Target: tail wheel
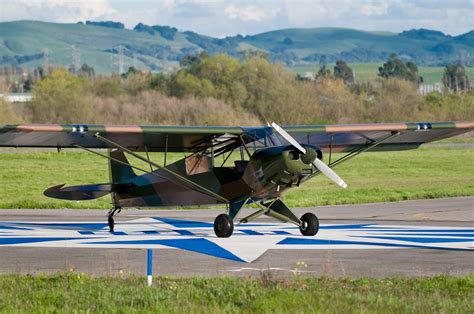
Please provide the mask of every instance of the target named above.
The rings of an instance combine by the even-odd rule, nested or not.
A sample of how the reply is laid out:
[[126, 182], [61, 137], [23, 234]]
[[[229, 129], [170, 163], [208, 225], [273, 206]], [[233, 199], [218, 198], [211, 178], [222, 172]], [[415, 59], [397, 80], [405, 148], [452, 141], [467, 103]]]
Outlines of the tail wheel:
[[214, 222], [214, 230], [217, 237], [224, 238], [230, 237], [232, 235], [234, 228], [233, 222], [227, 214], [221, 214], [216, 217], [216, 218]]
[[300, 232], [305, 236], [312, 236], [316, 235], [319, 229], [319, 221], [316, 215], [315, 215], [311, 213], [305, 213], [300, 219], [302, 222], [302, 226], [300, 226]]

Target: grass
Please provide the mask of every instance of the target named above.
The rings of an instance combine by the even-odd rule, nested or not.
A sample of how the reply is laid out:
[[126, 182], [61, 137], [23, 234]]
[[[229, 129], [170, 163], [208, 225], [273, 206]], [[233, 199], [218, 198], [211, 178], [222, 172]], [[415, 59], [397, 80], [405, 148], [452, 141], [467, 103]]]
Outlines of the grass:
[[[285, 202], [292, 207], [339, 204], [350, 204], [461, 196], [474, 196], [474, 150], [467, 148], [450, 148], [428, 147], [412, 151], [369, 153], [363, 154], [350, 161], [335, 168], [336, 172], [349, 183], [349, 188], [345, 190], [340, 189], [323, 176], [319, 176], [287, 192], [284, 197]], [[111, 207], [109, 195], [96, 200], [77, 202], [65, 201], [47, 198], [41, 193], [48, 187], [64, 183], [72, 185], [109, 182], [107, 160], [89, 153], [77, 152], [32, 152], [28, 153], [6, 153], [0, 154], [1, 171], [0, 208], [94, 208], [105, 209]], [[180, 159], [183, 154], [172, 154], [168, 157], [169, 161]], [[152, 159], [158, 162], [162, 160], [162, 154], [153, 154]], [[139, 166], [146, 169], [146, 165], [134, 163]]]
[[474, 195], [474, 151], [470, 149], [458, 149], [431, 147], [411, 151], [370, 153], [363, 154], [335, 169], [338, 174], [350, 185], [346, 190], [339, 189], [322, 176], [316, 178], [304, 184], [300, 188], [291, 190], [286, 196], [285, 201], [290, 207], [381, 202], [387, 202], [405, 200]]
[[105, 312], [109, 313], [150, 312], [195, 312], [202, 313], [241, 312], [301, 312], [310, 313], [333, 312], [343, 313], [356, 312], [378, 312], [391, 313], [410, 312], [434, 313], [472, 313], [474, 306], [474, 276], [457, 277], [439, 276], [429, 278], [409, 279], [396, 278], [376, 279], [340, 279], [296, 277], [282, 281], [269, 279], [264, 276], [260, 279], [240, 278], [188, 278], [178, 279], [163, 277], [156, 278], [151, 289], [145, 286], [146, 278], [138, 277], [115, 278], [111, 277], [96, 278], [82, 274], [67, 273], [53, 276], [0, 275], [0, 312], [12, 313], [77, 312]]

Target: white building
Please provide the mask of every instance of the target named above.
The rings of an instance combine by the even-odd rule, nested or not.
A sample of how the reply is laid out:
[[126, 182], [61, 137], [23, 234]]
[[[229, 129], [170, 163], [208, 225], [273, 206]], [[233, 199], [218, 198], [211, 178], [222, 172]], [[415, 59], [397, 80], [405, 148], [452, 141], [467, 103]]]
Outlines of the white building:
[[0, 97], [4, 99], [6, 101], [12, 103], [21, 103], [28, 102], [32, 101], [32, 97], [31, 94], [27, 93], [12, 93], [8, 94], [0, 94]]

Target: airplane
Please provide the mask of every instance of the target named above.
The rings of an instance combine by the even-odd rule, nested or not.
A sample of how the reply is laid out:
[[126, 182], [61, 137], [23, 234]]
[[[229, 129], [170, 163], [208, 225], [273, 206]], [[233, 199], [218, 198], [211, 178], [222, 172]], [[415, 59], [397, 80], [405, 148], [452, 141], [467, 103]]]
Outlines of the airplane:
[[[78, 148], [108, 159], [110, 179], [109, 183], [72, 186], [58, 185], [45, 189], [44, 195], [58, 199], [81, 201], [95, 199], [111, 193], [113, 207], [107, 214], [110, 233], [115, 231], [114, 216], [126, 207], [157, 207], [226, 204], [226, 212], [218, 215], [214, 222], [214, 230], [217, 237], [230, 237], [234, 229], [234, 221], [246, 223], [264, 215], [297, 225], [304, 236], [315, 236], [319, 229], [319, 219], [312, 213], [306, 213], [298, 218], [281, 198], [285, 191], [298, 186], [319, 174], [323, 174], [342, 188], [347, 188], [347, 183], [336, 174], [332, 168], [366, 151], [388, 151], [414, 149], [425, 143], [450, 137], [474, 130], [474, 122], [416, 122], [412, 123], [392, 123], [280, 126], [275, 123], [265, 126], [214, 126], [162, 126], [67, 124], [28, 124], [0, 126], [0, 147], [32, 147], [64, 149]], [[237, 220], [237, 216], [243, 207], [254, 203], [257, 207], [252, 214]], [[186, 154], [181, 160], [167, 164], [167, 154], [180, 151]], [[149, 159], [149, 152], [164, 152], [164, 160], [162, 165]], [[127, 155], [149, 164], [150, 170], [130, 164]], [[341, 157], [335, 158], [334, 153], [344, 153]], [[232, 155], [234, 160], [230, 166], [228, 162]], [[328, 162], [322, 162], [326, 154]]]

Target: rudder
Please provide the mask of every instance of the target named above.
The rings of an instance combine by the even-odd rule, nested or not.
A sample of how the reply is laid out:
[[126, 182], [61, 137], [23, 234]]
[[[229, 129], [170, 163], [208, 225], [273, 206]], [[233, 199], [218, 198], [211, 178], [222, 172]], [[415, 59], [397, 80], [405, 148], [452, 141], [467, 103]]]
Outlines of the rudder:
[[125, 155], [123, 151], [117, 150], [109, 150], [109, 168], [111, 183], [114, 184], [127, 183], [134, 179], [136, 176]]

